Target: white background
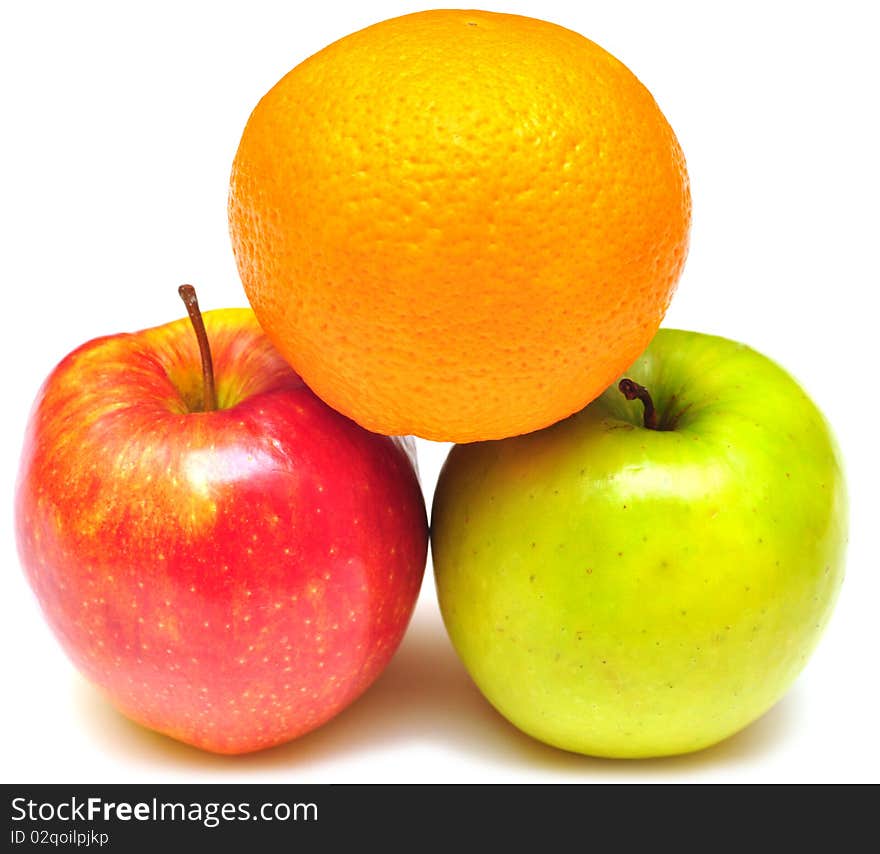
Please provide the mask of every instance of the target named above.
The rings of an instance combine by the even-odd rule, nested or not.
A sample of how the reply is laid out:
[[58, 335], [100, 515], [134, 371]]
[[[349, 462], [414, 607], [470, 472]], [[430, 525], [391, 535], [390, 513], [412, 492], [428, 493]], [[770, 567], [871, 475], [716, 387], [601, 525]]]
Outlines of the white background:
[[[547, 18], [589, 36], [624, 61], [649, 87], [677, 133], [688, 160], [695, 204], [691, 256], [665, 325], [722, 334], [748, 343], [780, 361], [801, 380], [835, 427], [847, 462], [852, 510], [848, 574], [833, 620], [816, 654], [787, 697], [760, 721], [720, 746], [686, 758], [633, 762], [602, 761], [559, 752], [518, 733], [484, 702], [455, 658], [439, 622], [430, 565], [413, 625], [393, 663], [365, 696], [324, 728], [290, 745], [249, 757], [213, 757], [142, 730], [114, 712], [76, 675], [43, 621], [18, 565], [11, 528], [13, 485], [26, 415], [39, 383], [63, 355], [92, 336], [155, 325], [183, 315], [175, 287], [186, 280], [199, 286], [203, 308], [245, 304], [227, 237], [226, 196], [230, 165], [246, 118], [260, 96], [288, 69], [332, 40], [373, 22], [431, 5], [397, 2], [250, 3], [127, 3], [19, 4], [5, 11], [0, 44], [2, 95], [0, 230], [3, 291], [2, 526], [2, 776], [7, 782], [50, 781], [687, 781], [878, 780], [878, 620], [880, 551], [877, 547], [880, 413], [876, 353], [880, 181], [878, 177], [877, 85], [880, 77], [870, 3], [504, 2], [483, 7]], [[421, 468], [428, 499], [447, 446], [420, 442]]]

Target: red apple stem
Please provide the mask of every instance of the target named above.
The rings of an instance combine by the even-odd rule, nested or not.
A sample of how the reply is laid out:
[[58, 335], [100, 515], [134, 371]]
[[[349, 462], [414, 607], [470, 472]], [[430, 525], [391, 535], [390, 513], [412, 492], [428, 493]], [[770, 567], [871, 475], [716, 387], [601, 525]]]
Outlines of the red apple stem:
[[194, 330], [196, 335], [200, 352], [203, 380], [203, 411], [216, 411], [217, 403], [213, 365], [209, 342], [202, 315], [199, 306], [195, 289], [192, 285], [184, 284], [179, 287], [178, 292], [185, 305]]
[[661, 429], [658, 424], [657, 415], [652, 398], [645, 387], [628, 378], [620, 379], [618, 386], [620, 392], [630, 401], [637, 399], [641, 401], [644, 407], [644, 427], [653, 430], [657, 430]]

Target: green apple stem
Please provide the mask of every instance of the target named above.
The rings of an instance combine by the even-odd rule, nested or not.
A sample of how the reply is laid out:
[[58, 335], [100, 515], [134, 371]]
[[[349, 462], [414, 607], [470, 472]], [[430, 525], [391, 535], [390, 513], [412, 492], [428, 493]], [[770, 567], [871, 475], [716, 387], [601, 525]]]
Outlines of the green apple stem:
[[652, 398], [645, 387], [628, 378], [620, 379], [618, 386], [620, 392], [630, 401], [637, 399], [641, 401], [644, 407], [644, 427], [653, 430], [659, 430], [663, 429], [658, 423], [657, 415]]
[[200, 352], [203, 380], [203, 411], [215, 411], [217, 407], [217, 402], [212, 358], [208, 338], [203, 319], [199, 307], [195, 289], [192, 285], [184, 284], [179, 287], [178, 292], [184, 303], [196, 335]]

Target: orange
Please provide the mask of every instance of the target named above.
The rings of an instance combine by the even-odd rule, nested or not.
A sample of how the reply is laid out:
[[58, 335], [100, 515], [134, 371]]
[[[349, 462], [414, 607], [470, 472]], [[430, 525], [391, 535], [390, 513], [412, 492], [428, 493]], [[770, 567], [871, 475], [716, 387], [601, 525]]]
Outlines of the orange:
[[233, 165], [229, 208], [232, 242], [245, 291], [266, 334], [312, 389], [332, 406], [372, 431], [462, 442], [499, 438], [535, 430], [576, 412], [605, 389], [645, 348], [661, 322], [685, 260], [691, 208], [685, 161], [673, 132], [649, 92], [622, 63], [582, 35], [543, 21], [507, 14], [448, 10], [417, 13], [382, 22], [337, 41], [295, 67], [263, 97], [248, 120]]

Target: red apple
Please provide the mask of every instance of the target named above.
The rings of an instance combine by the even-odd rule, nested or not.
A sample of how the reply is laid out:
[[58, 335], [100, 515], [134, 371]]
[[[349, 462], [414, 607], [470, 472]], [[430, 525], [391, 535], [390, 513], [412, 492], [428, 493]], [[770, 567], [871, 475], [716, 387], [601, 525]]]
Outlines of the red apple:
[[[40, 390], [27, 428], [16, 496], [17, 539], [22, 563], [47, 619], [75, 664], [125, 715], [146, 726], [210, 751], [242, 754], [290, 740], [326, 722], [360, 695], [383, 670], [402, 638], [418, 594], [426, 560], [428, 523], [411, 452], [402, 440], [369, 433], [319, 401], [275, 350], [248, 309], [225, 309], [203, 315], [217, 376], [214, 393], [209, 349], [200, 347], [187, 319], [137, 333], [103, 337], [82, 345], [57, 366]], [[190, 312], [198, 332], [200, 319], [196, 305]]]

